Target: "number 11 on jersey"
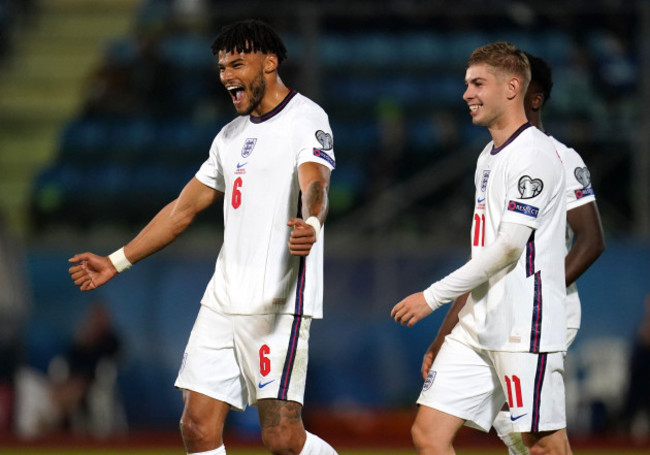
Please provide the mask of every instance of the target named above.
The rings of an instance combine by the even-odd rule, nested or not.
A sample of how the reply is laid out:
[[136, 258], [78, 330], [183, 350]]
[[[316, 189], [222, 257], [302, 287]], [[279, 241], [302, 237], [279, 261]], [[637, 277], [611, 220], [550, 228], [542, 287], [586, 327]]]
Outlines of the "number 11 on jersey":
[[473, 242], [473, 246], [485, 246], [485, 214], [481, 214], [475, 213], [474, 216], [474, 225]]

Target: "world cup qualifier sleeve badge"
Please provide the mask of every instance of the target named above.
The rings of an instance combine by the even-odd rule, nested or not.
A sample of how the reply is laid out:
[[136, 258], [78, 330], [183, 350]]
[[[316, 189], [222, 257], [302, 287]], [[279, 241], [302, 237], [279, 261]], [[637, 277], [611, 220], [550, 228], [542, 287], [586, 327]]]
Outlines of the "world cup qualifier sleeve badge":
[[528, 175], [524, 175], [519, 179], [518, 184], [518, 189], [522, 199], [528, 199], [533, 198], [537, 196], [542, 192], [544, 185], [542, 180], [538, 178], [532, 178]]
[[593, 187], [591, 187], [590, 173], [587, 167], [577, 167], [574, 171], [574, 175], [576, 179], [583, 188], [575, 190], [576, 199], [580, 199], [586, 196], [592, 195], [594, 194]]
[[333, 139], [331, 135], [321, 130], [317, 130], [319, 131], [316, 131], [315, 135], [318, 141], [321, 145], [321, 149], [324, 150], [331, 150], [333, 147]]
[[333, 146], [333, 139], [331, 135], [321, 130], [315, 132], [315, 136], [319, 143], [321, 147], [319, 148], [313, 147], [313, 154], [318, 157], [326, 161], [334, 168], [336, 167], [336, 162], [326, 151], [332, 150]]

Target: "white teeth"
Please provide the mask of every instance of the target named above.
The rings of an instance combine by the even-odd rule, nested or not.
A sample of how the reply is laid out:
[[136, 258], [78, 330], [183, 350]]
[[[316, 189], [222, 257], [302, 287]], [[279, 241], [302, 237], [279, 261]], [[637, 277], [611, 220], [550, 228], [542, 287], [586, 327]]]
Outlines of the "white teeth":
[[469, 106], [469, 108], [471, 111], [475, 111], [478, 110], [479, 106], [477, 105], [473, 105]]

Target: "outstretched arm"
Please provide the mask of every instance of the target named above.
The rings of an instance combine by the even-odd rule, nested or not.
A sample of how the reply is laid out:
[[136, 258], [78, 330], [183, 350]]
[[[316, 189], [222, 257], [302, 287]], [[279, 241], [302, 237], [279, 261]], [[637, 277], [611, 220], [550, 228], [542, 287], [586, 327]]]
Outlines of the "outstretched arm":
[[568, 286], [577, 280], [593, 263], [602, 253], [605, 248], [605, 241], [603, 229], [598, 208], [596, 202], [594, 201], [572, 209], [567, 212], [567, 219], [568, 223], [575, 235], [575, 241], [568, 253], [565, 259], [566, 286]]
[[[193, 178], [184, 188], [177, 199], [165, 206], [147, 225], [138, 235], [123, 248], [123, 261], [133, 264], [147, 257], [163, 248], [174, 241], [191, 223], [196, 215], [214, 202], [224, 194], [207, 186]], [[83, 291], [93, 290], [109, 281], [118, 273], [113, 261], [107, 256], [101, 256], [87, 252], [78, 254], [68, 260], [74, 264], [69, 270], [71, 277], [76, 285]]]
[[501, 223], [495, 241], [484, 249], [480, 255], [474, 257], [463, 266], [432, 285], [423, 292], [418, 292], [407, 297], [396, 305], [391, 312], [391, 317], [397, 322], [410, 327], [444, 304], [449, 302], [485, 282], [496, 273], [516, 262], [521, 255], [526, 243], [532, 232], [532, 228], [524, 225], [513, 223]]
[[298, 178], [302, 196], [302, 218], [291, 218], [286, 225], [293, 227], [289, 241], [289, 248], [292, 255], [299, 256], [304, 256], [308, 255], [313, 244], [317, 241], [320, 230], [325, 221], [328, 210], [328, 194], [331, 170], [327, 167], [314, 162], [305, 162], [298, 169]]

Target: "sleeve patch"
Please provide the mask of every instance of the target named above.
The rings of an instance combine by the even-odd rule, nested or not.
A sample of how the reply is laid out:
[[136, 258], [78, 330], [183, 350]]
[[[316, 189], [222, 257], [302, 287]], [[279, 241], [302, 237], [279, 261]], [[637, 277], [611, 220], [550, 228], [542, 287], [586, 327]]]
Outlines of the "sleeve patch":
[[589, 186], [591, 184], [590, 173], [587, 167], [576, 167], [574, 170], [574, 175], [577, 181], [585, 188]]
[[321, 145], [322, 146], [322, 150], [331, 150], [333, 147], [333, 140], [331, 135], [321, 130], [318, 130], [315, 134], [316, 137], [318, 141]]
[[524, 215], [529, 216], [536, 219], [539, 213], [539, 208], [530, 205], [515, 201], [511, 200], [508, 204], [507, 209], [509, 211], [520, 213]]
[[534, 178], [534, 179], [527, 175], [523, 175], [518, 182], [518, 188], [522, 199], [528, 199], [533, 198], [537, 196], [542, 192], [544, 185], [542, 180], [538, 178]]
[[593, 188], [589, 187], [590, 188], [585, 188], [577, 190], [575, 190], [575, 195], [578, 200], [584, 197], [594, 195], [594, 191]]
[[315, 148], [313, 148], [313, 155], [318, 157], [326, 161], [334, 168], [336, 167], [336, 163], [335, 160], [322, 150]]

